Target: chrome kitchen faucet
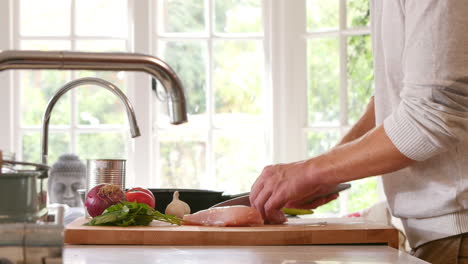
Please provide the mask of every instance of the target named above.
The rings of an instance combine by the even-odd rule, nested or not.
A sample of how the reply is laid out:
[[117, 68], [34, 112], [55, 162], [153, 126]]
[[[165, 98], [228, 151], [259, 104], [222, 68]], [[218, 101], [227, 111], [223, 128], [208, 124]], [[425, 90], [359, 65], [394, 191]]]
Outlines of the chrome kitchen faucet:
[[11, 69], [48, 69], [71, 70], [93, 70], [116, 71], [135, 71], [146, 72], [161, 82], [168, 96], [168, 104], [170, 120], [172, 124], [179, 124], [187, 122], [186, 103], [182, 85], [178, 77], [168, 64], [158, 58], [147, 55], [135, 53], [102, 53], [80, 52], [56, 51], [29, 51], [8, 50], [4, 51], [0, 51], [0, 71]]
[[43, 116], [42, 123], [42, 152], [41, 154], [42, 164], [47, 164], [48, 158], [48, 132], [51, 113], [55, 105], [60, 98], [69, 91], [80, 86], [85, 85], [97, 85], [104, 88], [108, 90], [118, 97], [125, 107], [130, 127], [131, 134], [133, 138], [140, 136], [140, 131], [137, 122], [134, 110], [130, 102], [123, 92], [113, 84], [109, 82], [102, 79], [96, 78], [88, 77], [75, 80], [68, 83], [58, 90], [49, 101], [45, 112]]
[[168, 64], [158, 58], [147, 55], [134, 53], [102, 53], [80, 52], [54, 51], [29, 51], [7, 50], [5, 51], [0, 51], [0, 71], [11, 69], [47, 69], [70, 70], [93, 70], [116, 71], [139, 71], [148, 73], [161, 82], [168, 96], [168, 105], [170, 120], [172, 124], [179, 124], [187, 122], [187, 117], [185, 97], [182, 85], [178, 77]]

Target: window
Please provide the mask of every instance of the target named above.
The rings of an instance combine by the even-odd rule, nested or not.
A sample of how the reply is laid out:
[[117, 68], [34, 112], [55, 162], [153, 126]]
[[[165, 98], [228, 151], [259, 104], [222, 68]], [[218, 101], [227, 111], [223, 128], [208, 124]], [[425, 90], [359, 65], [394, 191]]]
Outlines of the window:
[[[307, 106], [308, 119], [306, 128], [307, 148], [308, 156], [313, 156], [321, 153], [334, 146], [349, 128], [349, 126], [355, 123], [363, 112], [369, 99], [373, 93], [373, 69], [371, 47], [369, 31], [369, 1], [356, 0], [341, 1], [337, 0], [329, 1], [307, 0], [307, 30], [306, 34], [307, 48], [307, 94], [308, 101]], [[346, 213], [366, 208], [377, 201], [377, 180], [375, 177], [354, 181], [351, 191], [343, 193], [340, 199], [319, 208], [318, 212]]]
[[[62, 50], [85, 51], [129, 51], [127, 0], [110, 1], [78, 0], [48, 0], [42, 1], [22, 0], [15, 1], [17, 14], [15, 33], [15, 48], [26, 50]], [[54, 163], [61, 154], [69, 152], [75, 153], [84, 158], [128, 158], [127, 149], [128, 141], [124, 107], [116, 97], [110, 96], [110, 92], [89, 85], [74, 89], [61, 98], [51, 114], [49, 140], [49, 164]], [[22, 159], [36, 162], [40, 161], [40, 128], [42, 124], [42, 116], [48, 101], [58, 89], [68, 82], [83, 77], [98, 77], [111, 82], [124, 91], [127, 91], [127, 79], [125, 73], [110, 72], [68, 71], [54, 71], [50, 70], [30, 71], [17, 71], [14, 85], [19, 88], [17, 111], [18, 125], [17, 152]]]
[[264, 83], [264, 74], [262, 0], [227, 1], [223, 0], [204, 1], [194, 0], [157, 0], [154, 38], [155, 54], [163, 58], [179, 73], [185, 88], [188, 104], [189, 122], [182, 126], [168, 126], [168, 119], [164, 112], [158, 110], [154, 117], [155, 150], [159, 167], [155, 175], [159, 185], [169, 187], [203, 188], [222, 190], [229, 193], [247, 192], [268, 159], [266, 155], [269, 142], [266, 136], [266, 91]]
[[[185, 87], [189, 117], [188, 124], [173, 126], [169, 124], [163, 92], [150, 90], [149, 77], [120, 72], [44, 71], [15, 71], [13, 84], [21, 93], [13, 92], [15, 115], [12, 121], [15, 133], [9, 136], [22, 160], [39, 161], [39, 137], [42, 113], [48, 100], [56, 90], [67, 82], [83, 76], [97, 76], [112, 82], [127, 93], [135, 107], [143, 135], [136, 140], [130, 139], [123, 106], [106, 92], [90, 87], [75, 89], [63, 98], [52, 114], [50, 141], [50, 165], [63, 152], [75, 152], [82, 158], [125, 158], [129, 160], [128, 181], [131, 185], [211, 189], [234, 193], [247, 191], [264, 166], [271, 163], [294, 161], [317, 155], [332, 147], [359, 117], [373, 92], [372, 58], [370, 49], [368, 0], [274, 0], [98, 0], [44, 0], [39, 4], [32, 0], [19, 0], [13, 6], [13, 48], [24, 49], [99, 51], [133, 51], [147, 53], [163, 58], [179, 75]], [[354, 182], [352, 190], [344, 193], [339, 200], [322, 207], [317, 211], [323, 214], [343, 214], [364, 208], [377, 201], [377, 179], [370, 178]]]

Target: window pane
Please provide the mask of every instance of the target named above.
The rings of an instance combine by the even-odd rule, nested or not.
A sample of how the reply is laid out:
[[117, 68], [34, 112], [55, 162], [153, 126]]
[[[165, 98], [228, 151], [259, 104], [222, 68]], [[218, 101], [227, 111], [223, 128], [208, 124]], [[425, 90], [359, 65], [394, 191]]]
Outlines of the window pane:
[[340, 206], [339, 199], [337, 199], [333, 201], [319, 207], [313, 210], [314, 212], [314, 217], [336, 217], [340, 212]]
[[78, 100], [78, 112], [79, 124], [84, 125], [92, 125], [94, 126], [106, 124], [125, 124], [127, 117], [124, 105], [117, 96], [106, 89], [95, 85], [83, 85], [77, 90]]
[[126, 42], [125, 40], [79, 40], [77, 41], [76, 42], [76, 49], [77, 51], [100, 52], [122, 52], [127, 51]]
[[371, 47], [371, 40], [369, 35], [363, 36], [354, 36], [348, 38], [348, 107], [348, 119], [350, 124], [355, 123], [363, 113], [368, 102], [373, 93], [374, 88], [373, 85], [373, 61]]
[[77, 142], [77, 152], [79, 156], [83, 159], [127, 159], [127, 155], [125, 142], [127, 142], [128, 138], [127, 133], [102, 132], [100, 133], [83, 133], [78, 135]]
[[21, 0], [19, 8], [20, 20], [20, 33], [24, 36], [65, 36], [70, 35], [70, 20], [71, 0], [43, 0], [39, 1], [35, 0]]
[[215, 0], [215, 31], [221, 33], [258, 33], [262, 32], [262, 11], [261, 7], [262, 5], [261, 0]]
[[308, 146], [308, 157], [311, 157], [319, 155], [327, 151], [337, 144], [340, 137], [340, 132], [336, 129], [331, 130], [307, 132]]
[[204, 136], [200, 133], [185, 131], [182, 133], [175, 133], [171, 131], [158, 132], [158, 136], [160, 143], [160, 157], [158, 163], [160, 167], [161, 178], [161, 182], [157, 183], [157, 187], [176, 188], [203, 188], [201, 179], [206, 178], [206, 162], [207, 142]]
[[[22, 140], [22, 149], [23, 155], [22, 160], [29, 162], [42, 163], [41, 157], [42, 153], [41, 146], [41, 134], [38, 132], [28, 132], [23, 135]], [[49, 132], [48, 151], [48, 164], [50, 165], [56, 162], [59, 156], [66, 153], [70, 153], [70, 138], [68, 133], [56, 132]]]
[[[57, 90], [61, 88], [69, 79], [70, 72], [45, 70], [38, 71], [20, 71], [19, 74], [21, 95], [20, 99], [21, 101], [21, 126], [38, 126], [42, 125], [42, 117], [46, 109], [47, 104]], [[50, 122], [51, 125], [70, 125], [70, 95], [66, 94], [65, 96], [62, 96], [53, 109]]]
[[319, 39], [312, 39], [308, 41], [308, 100], [309, 102], [308, 107], [309, 123], [312, 125], [338, 125], [340, 112], [339, 87], [340, 82], [339, 71], [339, 46], [337, 38], [321, 38]]
[[352, 184], [352, 188], [348, 192], [348, 199], [347, 203], [348, 207], [348, 212], [350, 213], [362, 210], [367, 208], [378, 202], [377, 183], [377, 177], [370, 177], [372, 178], [367, 178], [350, 182]]
[[348, 27], [356, 27], [369, 26], [370, 20], [369, 0], [347, 0], [347, 20]]
[[233, 194], [234, 193], [240, 193], [249, 191], [256, 178], [257, 178], [265, 165], [266, 159], [266, 149], [267, 141], [262, 129], [249, 128], [243, 130], [215, 131], [214, 136], [215, 166], [215, 171], [216, 175], [214, 180], [215, 184], [214, 189]]
[[75, 1], [76, 9], [76, 18], [75, 22], [77, 35], [84, 36], [101, 36], [124, 37], [128, 36], [127, 0], [114, 0], [110, 1], [106, 0], [81, 0]]
[[339, 26], [339, 0], [307, 0], [307, 28], [309, 32], [314, 31], [336, 30]]
[[[125, 124], [126, 120], [126, 111], [124, 106], [118, 98], [109, 91], [101, 87], [93, 85], [88, 86], [81, 86], [77, 89], [78, 105], [78, 116], [79, 124], [84, 125], [117, 124]], [[82, 51], [105, 52], [119, 52], [126, 51], [126, 44], [125, 40], [80, 40], [76, 42], [78, 50]], [[102, 79], [112, 83], [125, 93], [127, 89], [127, 80], [125, 72], [103, 71], [78, 71], [76, 74], [77, 78], [94, 77]]]
[[257, 124], [262, 121], [262, 109], [264, 106], [264, 91], [262, 82], [263, 74], [263, 54], [261, 42], [256, 41], [216, 41], [214, 45], [214, 62], [213, 83], [215, 95], [215, 121], [216, 125], [221, 126], [234, 125], [240, 123], [248, 123]]
[[65, 40], [22, 40], [20, 43], [22, 51], [23, 50], [40, 50], [44, 51], [55, 50], [70, 50], [71, 48], [71, 41]]
[[203, 32], [205, 29], [205, 24], [204, 1], [198, 0], [163, 0], [160, 10], [162, 14], [161, 15], [164, 19], [162, 30], [165, 32]]
[[[42, 117], [48, 102], [58, 89], [62, 87], [69, 79], [69, 72], [52, 70], [31, 71], [25, 70], [19, 71], [19, 79], [21, 94], [21, 124], [25, 126], [38, 126], [42, 124]], [[71, 48], [71, 41], [61, 40], [24, 40], [20, 42], [21, 49], [30, 50], [66, 50]], [[70, 121], [70, 96], [67, 94], [58, 101], [53, 110], [50, 125], [69, 125]]]
[[[205, 42], [198, 42], [173, 41], [169, 42], [160, 42], [159, 46], [161, 50], [159, 53], [178, 75], [184, 87], [185, 95], [190, 122], [204, 123], [208, 122], [206, 110], [206, 86], [207, 56], [207, 48]], [[167, 112], [167, 106], [165, 103], [161, 104], [161, 115], [159, 119], [160, 126], [167, 126], [169, 119]], [[160, 84], [159, 89], [163, 90]]]

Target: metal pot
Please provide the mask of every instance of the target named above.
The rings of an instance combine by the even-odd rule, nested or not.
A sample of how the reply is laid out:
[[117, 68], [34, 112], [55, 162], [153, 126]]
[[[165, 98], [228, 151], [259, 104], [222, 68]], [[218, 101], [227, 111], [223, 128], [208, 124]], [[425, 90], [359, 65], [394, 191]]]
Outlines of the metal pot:
[[179, 199], [185, 202], [189, 205], [191, 209], [191, 213], [206, 209], [218, 203], [241, 196], [248, 194], [249, 193], [244, 193], [232, 195], [223, 195], [223, 192], [219, 191], [206, 190], [196, 189], [179, 189], [148, 189], [155, 195], [156, 201], [156, 207], [155, 209], [163, 213], [164, 213], [167, 206], [172, 200], [174, 191], [179, 191]]
[[37, 168], [36, 170], [10, 170], [9, 172], [0, 174], [0, 222], [33, 222], [46, 215], [47, 211], [46, 206], [47, 201], [46, 186], [46, 182], [48, 166], [32, 163], [3, 160], [3, 163], [14, 165], [33, 166]]

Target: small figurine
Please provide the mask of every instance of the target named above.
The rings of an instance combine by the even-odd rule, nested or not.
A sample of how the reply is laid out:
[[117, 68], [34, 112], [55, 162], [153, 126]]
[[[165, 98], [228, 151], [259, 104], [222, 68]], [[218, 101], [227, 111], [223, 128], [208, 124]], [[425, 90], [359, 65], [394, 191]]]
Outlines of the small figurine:
[[49, 176], [48, 184], [49, 202], [54, 203], [65, 204], [71, 207], [81, 207], [82, 203], [80, 196], [77, 190], [85, 188], [86, 176], [86, 165], [82, 162], [80, 160], [78, 156], [74, 154], [65, 154], [60, 156], [57, 162], [52, 165]]

